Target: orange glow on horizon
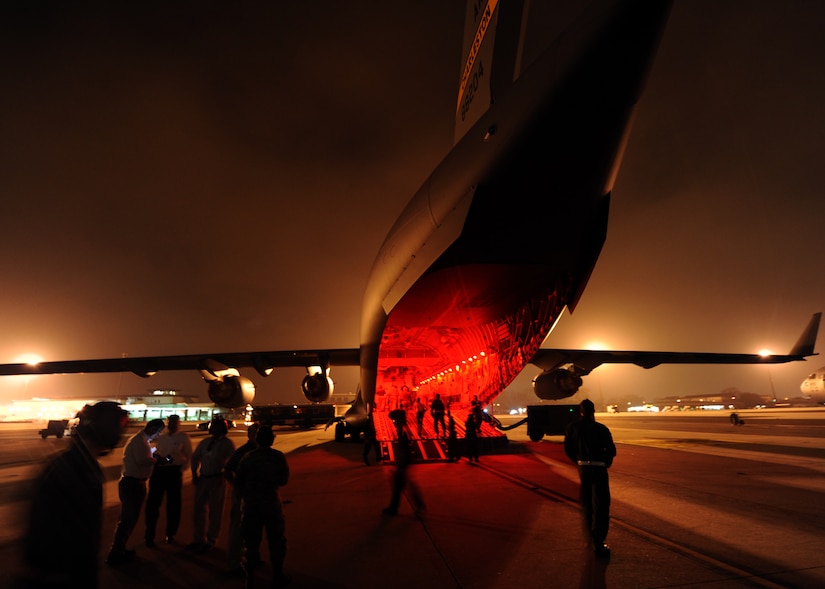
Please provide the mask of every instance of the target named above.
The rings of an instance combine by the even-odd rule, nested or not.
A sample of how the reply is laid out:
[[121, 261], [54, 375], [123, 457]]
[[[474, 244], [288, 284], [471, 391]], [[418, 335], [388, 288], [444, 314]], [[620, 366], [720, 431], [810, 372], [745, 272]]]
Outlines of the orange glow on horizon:
[[37, 354], [31, 353], [27, 353], [19, 356], [14, 359], [14, 363], [23, 363], [31, 365], [36, 365], [43, 361], [43, 358]]

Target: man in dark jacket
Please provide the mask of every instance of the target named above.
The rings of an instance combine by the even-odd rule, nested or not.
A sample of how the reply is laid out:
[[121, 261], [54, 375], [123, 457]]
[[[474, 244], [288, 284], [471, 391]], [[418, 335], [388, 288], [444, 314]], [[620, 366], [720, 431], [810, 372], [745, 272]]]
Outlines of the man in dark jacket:
[[224, 467], [224, 476], [231, 486], [231, 498], [229, 528], [229, 542], [227, 552], [228, 573], [236, 576], [243, 573], [242, 563], [243, 545], [243, 540], [241, 528], [242, 502], [240, 491], [235, 484], [235, 478], [240, 463], [247, 453], [257, 448], [256, 439], [260, 424], [254, 423], [247, 428], [247, 442], [236, 449]]
[[595, 406], [588, 398], [580, 403], [580, 419], [567, 427], [564, 443], [565, 452], [569, 459], [577, 464], [581, 483], [581, 502], [583, 510], [585, 529], [593, 543], [596, 557], [609, 558], [610, 549], [605, 543], [609, 525], [610, 496], [608, 470], [616, 454], [616, 449], [609, 428], [595, 421]]
[[445, 407], [444, 402], [440, 399], [440, 394], [436, 393], [431, 405], [431, 414], [433, 421], [433, 425], [436, 437], [439, 437], [439, 422], [441, 425], [442, 435], [446, 437], [447, 434], [445, 420]]
[[118, 443], [128, 421], [128, 415], [116, 402], [103, 401], [93, 405], [87, 405], [77, 414], [78, 424], [67, 449], [48, 464], [34, 488], [27, 530], [22, 543], [21, 563], [23, 571], [16, 587], [38, 589], [77, 587], [92, 589], [98, 588], [98, 557], [101, 538], [104, 475], [98, 462], [98, 457], [109, 453]]
[[389, 506], [382, 511], [383, 515], [393, 516], [397, 515], [402, 495], [406, 489], [415, 511], [416, 516], [420, 516], [425, 507], [418, 487], [413, 480], [409, 479], [408, 469], [412, 460], [412, 452], [411, 441], [407, 433], [403, 429], [399, 431], [398, 443], [394, 444], [395, 452], [395, 470], [393, 474], [391, 500]]
[[283, 574], [283, 564], [286, 552], [285, 522], [278, 488], [287, 484], [289, 477], [289, 468], [284, 454], [272, 448], [275, 436], [270, 427], [260, 426], [256, 436], [257, 448], [250, 451], [241, 460], [235, 476], [235, 485], [242, 499], [242, 517], [241, 526], [245, 550], [245, 567], [248, 589], [254, 586], [255, 570], [261, 562], [260, 551], [263, 529], [266, 528], [273, 578], [273, 587], [285, 586], [289, 581], [289, 577]]

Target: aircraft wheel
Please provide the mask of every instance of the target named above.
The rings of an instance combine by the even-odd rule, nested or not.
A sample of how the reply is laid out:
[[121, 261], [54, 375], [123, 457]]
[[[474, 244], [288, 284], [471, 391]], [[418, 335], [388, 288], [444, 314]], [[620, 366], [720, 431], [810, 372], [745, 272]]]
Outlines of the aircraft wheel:
[[336, 424], [335, 431], [335, 442], [344, 442], [346, 435], [346, 428], [344, 422], [340, 422]]
[[544, 435], [543, 433], [535, 432], [528, 432], [528, 436], [532, 442], [537, 442], [543, 439]]

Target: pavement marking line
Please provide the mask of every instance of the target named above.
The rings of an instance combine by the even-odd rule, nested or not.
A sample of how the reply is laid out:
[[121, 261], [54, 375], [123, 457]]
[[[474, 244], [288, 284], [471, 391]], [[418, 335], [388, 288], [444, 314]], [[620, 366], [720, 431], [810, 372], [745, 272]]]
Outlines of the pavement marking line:
[[419, 453], [422, 457], [422, 459], [426, 460], [427, 458], [427, 453], [424, 445], [424, 441], [420, 439], [416, 441], [419, 452]]
[[680, 439], [648, 439], [626, 440], [616, 443], [626, 445], [659, 448], [692, 453], [728, 457], [741, 458], [786, 465], [792, 465], [819, 471], [825, 473], [825, 462], [821, 458], [772, 453], [741, 448], [731, 448], [704, 444], [699, 441], [691, 441], [680, 437]]
[[447, 455], [445, 454], [443, 444], [439, 441], [441, 440], [436, 440], [435, 442], [435, 446], [441, 459], [443, 460], [447, 459]]
[[[432, 546], [436, 552], [455, 583], [455, 587], [458, 589], [464, 589], [450, 564], [446, 556], [436, 541], [426, 523], [425, 519], [419, 515], [416, 515], [415, 518], [420, 524], [426, 535], [429, 539]], [[405, 493], [405, 497], [410, 505], [412, 505], [412, 503]]]
[[[778, 584], [753, 573], [746, 571], [702, 553], [649, 532], [632, 524], [619, 520], [615, 520], [617, 525], [629, 532], [689, 557], [720, 569], [740, 579], [745, 579], [758, 585], [770, 589], [785, 589], [786, 585]], [[615, 519], [611, 517], [611, 526], [614, 522]]]
[[[628, 532], [643, 538], [649, 542], [663, 546], [673, 551], [728, 573], [737, 578], [746, 579], [762, 587], [770, 589], [784, 589], [784, 585], [778, 584], [753, 573], [734, 566], [645, 530], [622, 520], [611, 516], [610, 522]], [[495, 475], [527, 490], [531, 491], [552, 501], [564, 504], [579, 511], [580, 504], [578, 499], [574, 499], [513, 474], [502, 471], [485, 464], [476, 465]], [[558, 465], [557, 461], [543, 459], [542, 462]]]

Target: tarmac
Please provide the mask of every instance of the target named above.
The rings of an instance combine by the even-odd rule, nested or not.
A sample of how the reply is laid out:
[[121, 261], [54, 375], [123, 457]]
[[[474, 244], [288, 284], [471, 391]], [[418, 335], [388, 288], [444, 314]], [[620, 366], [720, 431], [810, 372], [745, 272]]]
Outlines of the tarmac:
[[[513, 443], [481, 457], [480, 463], [433, 461], [409, 467], [409, 481], [417, 486], [427, 506], [418, 516], [405, 499], [397, 516], [381, 515], [389, 499], [393, 465], [363, 463], [360, 444], [331, 441], [331, 434], [306, 432], [288, 447], [290, 435], [279, 436], [274, 446], [286, 452], [291, 472], [289, 484], [282, 489], [288, 546], [285, 568], [293, 588], [529, 588], [601, 587], [622, 588], [684, 587], [719, 588], [767, 586], [662, 540], [622, 525], [612, 525], [608, 539], [613, 552], [609, 560], [597, 559], [586, 543], [578, 505], [575, 467], [566, 462], [559, 443], [557, 456], [540, 458], [529, 451], [529, 444]], [[128, 546], [137, 550], [135, 561], [115, 567], [103, 563], [118, 519], [115, 482], [107, 483], [100, 570], [100, 588], [243, 588], [245, 579], [228, 575], [226, 557], [229, 505], [223, 512], [223, 533], [216, 547], [203, 554], [194, 554], [183, 547], [192, 541], [192, 515], [193, 487], [187, 474], [184, 480], [182, 524], [175, 543], [149, 548], [143, 544], [143, 521], [138, 524]], [[0, 549], [7, 583], [13, 568], [15, 544]], [[267, 564], [259, 571], [257, 587], [270, 587], [271, 573]], [[164, 512], [157, 530], [164, 530]], [[67, 529], [66, 541], [71, 543], [71, 531]]]

